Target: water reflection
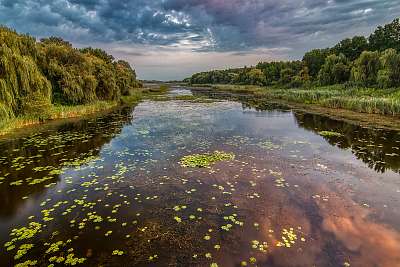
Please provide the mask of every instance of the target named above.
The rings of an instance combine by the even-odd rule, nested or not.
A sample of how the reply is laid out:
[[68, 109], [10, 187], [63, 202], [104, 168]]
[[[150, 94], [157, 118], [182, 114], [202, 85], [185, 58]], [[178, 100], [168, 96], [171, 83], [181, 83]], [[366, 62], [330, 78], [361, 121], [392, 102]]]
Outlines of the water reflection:
[[299, 126], [311, 131], [318, 133], [322, 131], [333, 131], [342, 134], [341, 136], [324, 137], [329, 143], [343, 149], [350, 149], [355, 156], [360, 160], [361, 160], [374, 170], [382, 173], [389, 169], [398, 173], [400, 169], [400, 134], [396, 131], [367, 128], [345, 122], [332, 119], [318, 115], [299, 112], [295, 112], [294, 115]]
[[[378, 143], [386, 138], [396, 142], [395, 133], [369, 131], [351, 125], [304, 113], [293, 112], [281, 106], [245, 98], [238, 102], [145, 101], [137, 106], [132, 113], [130, 109], [116, 111], [106, 116], [49, 129], [44, 128], [30, 135], [1, 143], [0, 184], [4, 199], [0, 204], [0, 242], [9, 251], [0, 254], [0, 262], [5, 266], [36, 260], [36, 266], [47, 266], [57, 261], [63, 266], [82, 261], [84, 266], [216, 266], [297, 266], [344, 266], [347, 262], [354, 266], [396, 266], [399, 261], [400, 236], [399, 175], [389, 170], [398, 170], [398, 166], [385, 157], [384, 169], [379, 168], [375, 172], [377, 158], [369, 155], [380, 152], [388, 142]], [[209, 168], [185, 168], [179, 162], [183, 156], [212, 152], [217, 150], [233, 153], [236, 159], [216, 163]], [[344, 135], [324, 138], [317, 134], [325, 129]], [[365, 150], [366, 161], [375, 163], [368, 167], [355, 157]], [[23, 244], [34, 245], [25, 252]], [[177, 89], [172, 94], [187, 94]]]
[[[357, 158], [367, 164], [371, 169], [383, 173], [387, 170], [391, 170], [398, 173], [400, 172], [400, 133], [396, 131], [364, 127], [343, 121], [332, 119], [326, 116], [296, 111], [293, 112], [297, 124], [301, 127], [318, 134], [323, 131], [332, 131], [342, 134], [342, 136], [323, 136], [331, 145], [336, 146], [342, 149], [350, 149]], [[194, 95], [206, 95], [211, 98], [220, 99], [230, 99], [242, 102], [243, 109], [254, 109], [258, 111], [269, 111], [292, 112], [288, 108], [283, 105], [269, 102], [265, 100], [260, 100], [254, 97], [245, 95], [240, 95], [228, 93], [209, 92], [200, 90], [195, 90]]]
[[90, 120], [85, 120], [63, 124], [54, 128], [49, 129], [18, 139], [0, 142], [0, 151], [2, 151], [0, 161], [0, 177], [2, 178], [0, 186], [0, 219], [10, 218], [18, 211], [20, 206], [25, 202], [24, 199], [34, 195], [37, 197], [45, 193], [48, 185], [60, 182], [60, 169], [70, 166], [82, 164], [87, 161], [97, 157], [102, 146], [114, 138], [131, 119], [131, 109], [126, 108], [103, 117]]

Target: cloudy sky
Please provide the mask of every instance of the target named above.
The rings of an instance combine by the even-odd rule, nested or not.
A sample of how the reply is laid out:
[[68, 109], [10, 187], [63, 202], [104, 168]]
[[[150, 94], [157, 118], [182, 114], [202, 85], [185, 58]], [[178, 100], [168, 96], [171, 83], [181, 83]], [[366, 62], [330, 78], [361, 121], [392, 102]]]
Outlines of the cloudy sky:
[[377, 25], [388, 23], [396, 17], [400, 17], [400, 0], [52, 0], [0, 0], [0, 22], [21, 32], [29, 33], [38, 38], [53, 35], [62, 37], [79, 47], [90, 46], [100, 47], [111, 53], [117, 58], [125, 59], [133, 65], [141, 79], [157, 79], [161, 80], [180, 79], [188, 76], [194, 72], [218, 68], [234, 67], [246, 65], [253, 65], [260, 61], [283, 59], [300, 59], [304, 52], [310, 49], [331, 46], [341, 39], [358, 34], [369, 35]]

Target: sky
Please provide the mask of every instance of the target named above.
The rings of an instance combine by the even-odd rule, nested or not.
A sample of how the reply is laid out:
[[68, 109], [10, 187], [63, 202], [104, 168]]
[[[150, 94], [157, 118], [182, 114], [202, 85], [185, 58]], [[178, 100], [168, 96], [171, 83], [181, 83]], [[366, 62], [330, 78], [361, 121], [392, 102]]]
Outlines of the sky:
[[0, 23], [24, 33], [28, 33], [38, 38], [53, 36], [61, 37], [78, 47], [92, 46], [102, 48], [117, 58], [126, 60], [135, 68], [139, 78], [149, 80], [180, 80], [196, 72], [211, 70], [254, 65], [262, 61], [301, 59], [304, 53], [313, 48], [330, 47], [342, 39], [356, 35], [368, 35], [379, 25], [387, 24], [400, 15], [400, 0], [55, 0], [51, 1], [37, 0], [0, 0]]

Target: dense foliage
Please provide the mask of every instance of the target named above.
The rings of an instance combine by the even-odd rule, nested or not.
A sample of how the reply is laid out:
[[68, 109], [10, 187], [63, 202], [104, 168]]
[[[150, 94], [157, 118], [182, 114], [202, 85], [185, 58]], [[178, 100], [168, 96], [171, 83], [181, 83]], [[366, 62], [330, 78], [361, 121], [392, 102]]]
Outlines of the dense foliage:
[[400, 19], [396, 19], [385, 26], [379, 26], [369, 37], [357, 36], [343, 40], [331, 48], [311, 50], [304, 55], [302, 61], [272, 62], [260, 62], [254, 67], [229, 70], [216, 70], [195, 74], [187, 81], [193, 84], [222, 84], [255, 85], [265, 86], [276, 85], [280, 87], [297, 87], [308, 86], [312, 84], [321, 86], [328, 85], [349, 83], [362, 86], [386, 88], [400, 86]]
[[136, 73], [126, 61], [115, 61], [113, 57], [100, 49], [89, 48], [79, 49], [73, 48], [71, 44], [58, 37], [52, 37], [43, 39], [38, 42], [32, 37], [19, 34], [12, 30], [5, 27], [0, 27], [0, 121], [15, 117], [19, 115], [32, 115], [39, 114], [44, 115], [53, 104], [72, 105], [91, 103], [100, 100], [116, 100], [122, 95], [127, 95], [135, 88], [140, 87], [140, 83], [136, 79]]

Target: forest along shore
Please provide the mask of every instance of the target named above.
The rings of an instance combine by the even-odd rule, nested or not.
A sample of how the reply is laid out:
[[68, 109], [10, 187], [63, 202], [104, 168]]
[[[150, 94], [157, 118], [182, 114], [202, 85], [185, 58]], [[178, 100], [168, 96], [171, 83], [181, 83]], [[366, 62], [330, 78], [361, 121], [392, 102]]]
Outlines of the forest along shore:
[[362, 113], [386, 115], [391, 119], [400, 115], [400, 44], [398, 36], [400, 36], [400, 19], [395, 19], [390, 23], [379, 27], [369, 36], [356, 36], [342, 40], [333, 47], [321, 49], [314, 49], [305, 53], [301, 60], [285, 61], [259, 62], [256, 66], [211, 71], [196, 73], [184, 80], [188, 84], [206, 86], [227, 91], [239, 93], [247, 93], [268, 99], [288, 101], [306, 105], [313, 104], [326, 108], [346, 110]]
[[16, 128], [58, 118], [70, 118], [105, 110], [117, 106], [119, 102], [130, 101], [141, 94], [142, 83], [136, 79], [136, 73], [127, 61], [115, 60], [113, 56], [100, 49], [90, 47], [79, 49], [73, 47], [71, 43], [57, 37], [44, 38], [39, 41], [28, 35], [18, 33], [11, 29], [4, 27], [0, 27], [0, 134], [5, 134]]

